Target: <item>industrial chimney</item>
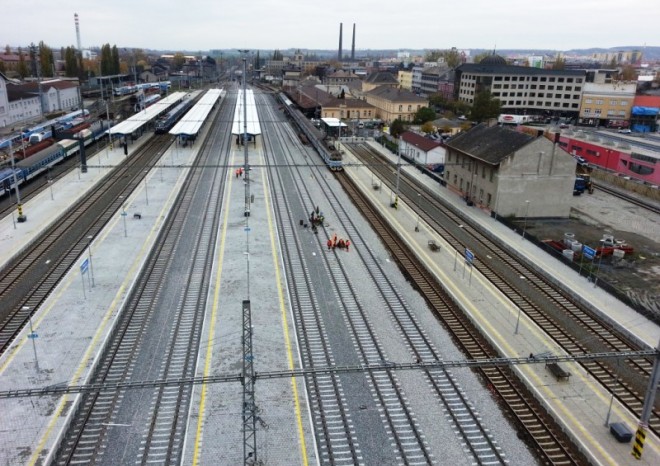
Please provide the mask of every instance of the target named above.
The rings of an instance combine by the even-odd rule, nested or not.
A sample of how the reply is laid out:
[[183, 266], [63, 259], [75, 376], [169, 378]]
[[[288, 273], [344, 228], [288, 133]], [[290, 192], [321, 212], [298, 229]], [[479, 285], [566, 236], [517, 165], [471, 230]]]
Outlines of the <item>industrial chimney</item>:
[[353, 25], [352, 43], [351, 54], [351, 61], [354, 61], [355, 59], [355, 36], [356, 26], [354, 22]]
[[341, 62], [342, 60], [342, 33], [343, 23], [340, 23], [339, 40], [338, 57], [338, 61]]

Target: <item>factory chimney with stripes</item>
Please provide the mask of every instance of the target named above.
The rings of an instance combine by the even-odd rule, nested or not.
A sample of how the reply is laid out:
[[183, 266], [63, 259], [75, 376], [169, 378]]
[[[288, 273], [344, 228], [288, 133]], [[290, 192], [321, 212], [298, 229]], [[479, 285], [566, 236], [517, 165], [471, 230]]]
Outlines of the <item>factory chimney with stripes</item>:
[[338, 61], [341, 62], [342, 60], [342, 33], [343, 23], [340, 23], [339, 36], [339, 40], [338, 57]]
[[354, 22], [353, 25], [352, 43], [351, 52], [351, 61], [354, 61], [355, 59], [355, 36], [356, 26]]

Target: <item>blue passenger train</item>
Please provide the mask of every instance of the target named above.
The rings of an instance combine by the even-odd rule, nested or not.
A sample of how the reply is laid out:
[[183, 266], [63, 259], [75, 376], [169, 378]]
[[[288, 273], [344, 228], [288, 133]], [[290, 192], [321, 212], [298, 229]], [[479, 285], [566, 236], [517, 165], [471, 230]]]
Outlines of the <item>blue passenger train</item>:
[[191, 108], [194, 103], [194, 99], [188, 97], [166, 113], [158, 118], [155, 123], [155, 134], [162, 134], [167, 133], [182, 116]]
[[329, 151], [313, 132], [308, 122], [301, 112], [294, 108], [293, 104], [283, 92], [278, 95], [281, 103], [286, 112], [292, 119], [296, 125], [305, 137], [312, 145], [323, 159], [326, 165], [333, 171], [343, 171], [342, 155], [338, 152], [333, 152]]
[[15, 184], [21, 185], [29, 181], [63, 160], [80, 153], [80, 142], [81, 138], [85, 146], [87, 146], [103, 137], [103, 133], [108, 129], [99, 123], [95, 123], [89, 128], [79, 132], [74, 135], [76, 139], [67, 139], [61, 140], [45, 149], [27, 158], [16, 163], [15, 168], [5, 167], [0, 169], [0, 196], [6, 195], [15, 188]]

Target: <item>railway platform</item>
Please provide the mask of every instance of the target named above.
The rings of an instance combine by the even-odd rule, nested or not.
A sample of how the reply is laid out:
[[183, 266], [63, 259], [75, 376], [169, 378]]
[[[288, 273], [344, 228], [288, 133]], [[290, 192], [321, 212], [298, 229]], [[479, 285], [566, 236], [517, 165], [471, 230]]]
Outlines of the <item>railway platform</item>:
[[[99, 353], [108, 339], [116, 319], [180, 189], [201, 144], [193, 147], [174, 146], [162, 155], [160, 163], [149, 172], [144, 183], [125, 201], [124, 207], [96, 238], [91, 238], [87, 250], [44, 305], [39, 308], [13, 344], [0, 358], [0, 391], [34, 389], [52, 386], [83, 385], [95, 367]], [[0, 462], [10, 464], [44, 464], [52, 460], [55, 448], [80, 396], [76, 394], [0, 399]], [[13, 223], [11, 216], [0, 220], [0, 264], [4, 264], [34, 241], [42, 231], [79, 199], [101, 182], [110, 170], [132, 154], [146, 138], [141, 138], [128, 148], [128, 156], [119, 148], [103, 151], [89, 160], [87, 174], [73, 172], [24, 204], [27, 223]], [[185, 452], [189, 460], [194, 457], [203, 464], [211, 464], [222, 455], [230, 457], [223, 464], [238, 464], [242, 451], [240, 421], [240, 384], [236, 383], [221, 391], [219, 384], [208, 388], [196, 387], [196, 402], [206, 400], [206, 412], [194, 407]], [[283, 465], [290, 458], [299, 465], [308, 462], [300, 455], [315, 455], [312, 431], [301, 415], [306, 409], [300, 400], [292, 400], [292, 393], [304, 394], [304, 387], [285, 379], [267, 383], [273, 393], [282, 393], [269, 401], [281, 405], [277, 414], [289, 431], [285, 433], [291, 440], [268, 446], [270, 459]], [[214, 304], [207, 309], [209, 323], [205, 328], [204, 340], [212, 351], [202, 350], [199, 367], [207, 375], [217, 375], [220, 364], [235, 364], [237, 338], [230, 335], [240, 334], [240, 320], [233, 316], [212, 325], [219, 298], [215, 295]], [[234, 299], [239, 308], [245, 289], [237, 288], [233, 279], [237, 269], [244, 270], [244, 249], [228, 249], [215, 268], [218, 275], [224, 266], [228, 284], [214, 283], [213, 290], [223, 287], [223, 300]], [[238, 402], [222, 426], [233, 434], [231, 442], [204, 431], [218, 424], [205, 422], [217, 412], [218, 392], [224, 396], [222, 403]], [[272, 322], [256, 321], [265, 328], [280, 328], [279, 332], [267, 339], [272, 346], [295, 346], [295, 340], [285, 341], [280, 313], [275, 312]], [[233, 185], [233, 206], [227, 201], [227, 215], [242, 217], [243, 202], [241, 195], [243, 184], [239, 178]], [[270, 239], [268, 220], [263, 215], [252, 215], [249, 228]], [[280, 302], [277, 289], [255, 286], [254, 293], [267, 302]], [[225, 219], [224, 235], [245, 236], [243, 223]], [[273, 258], [252, 255], [252, 265], [257, 271], [274, 265]], [[226, 341], [232, 342], [231, 357], [211, 359], [211, 355]], [[108, 424], [108, 429], [128, 429], [133, 436], [142, 436], [142, 426]], [[263, 181], [259, 175], [252, 191], [258, 200], [266, 195], [262, 192]], [[278, 423], [271, 422], [269, 439], [278, 438]], [[305, 448], [290, 448], [296, 442], [303, 444]], [[200, 136], [206, 136], [207, 126]], [[226, 395], [235, 392], [231, 399]]]
[[[490, 339], [504, 357], [526, 357], [530, 354], [563, 354], [560, 348], [522, 314], [483, 277], [476, 271], [471, 271], [463, 259], [462, 251], [456, 253], [442, 237], [430, 231], [414, 212], [400, 199], [396, 210], [391, 207], [392, 192], [388, 187], [375, 188], [369, 171], [349, 168], [345, 171], [351, 176], [401, 234], [404, 239], [430, 267], [433, 272], [476, 323], [488, 333]], [[631, 455], [632, 443], [619, 443], [610, 432], [606, 424], [623, 423], [634, 433], [638, 421], [614, 401], [608, 417], [611, 396], [595, 383], [577, 363], [562, 363], [557, 367], [546, 368], [544, 364], [528, 364], [515, 367], [531, 389], [541, 397], [548, 410], [562, 420], [568, 433], [595, 464], [611, 465], [634, 464], [658, 464], [660, 460], [660, 444], [657, 437], [648, 432], [641, 461]], [[479, 209], [465, 206], [464, 200], [411, 167], [402, 167], [442, 198], [511, 246], [537, 266], [564, 283], [568, 283], [572, 292], [591, 302], [598, 309], [633, 334], [650, 348], [655, 348], [660, 338], [660, 328], [572, 271]], [[371, 141], [370, 146], [396, 163], [396, 156]], [[348, 150], [346, 162], [360, 164]], [[436, 247], [434, 252], [428, 247], [431, 240]], [[491, 260], [478, 257], [474, 260]]]

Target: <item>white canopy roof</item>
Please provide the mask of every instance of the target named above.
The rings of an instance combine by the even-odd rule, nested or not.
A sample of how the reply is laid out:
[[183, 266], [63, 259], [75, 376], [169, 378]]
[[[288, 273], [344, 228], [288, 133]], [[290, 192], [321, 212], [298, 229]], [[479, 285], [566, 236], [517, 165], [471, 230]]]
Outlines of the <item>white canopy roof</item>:
[[242, 89], [239, 89], [237, 102], [232, 129], [232, 134], [235, 135], [244, 134], [246, 131], [248, 135], [254, 135], [261, 134], [261, 130], [256, 107], [253, 90], [248, 89], [246, 92], [247, 125], [247, 132], [245, 126], [245, 119], [243, 105], [243, 93]]
[[336, 118], [321, 118], [321, 122], [322, 120], [327, 126], [332, 127], [347, 127], [347, 125], [343, 123], [340, 119]]
[[160, 115], [165, 112], [174, 104], [181, 100], [186, 94], [185, 92], [174, 92], [136, 114], [114, 126], [109, 130], [110, 134], [118, 134], [122, 135], [127, 134], [131, 134], [149, 122], [155, 119]]
[[204, 95], [194, 107], [185, 114], [182, 118], [169, 132], [170, 134], [177, 135], [185, 134], [186, 135], [190, 135], [197, 134], [201, 126], [217, 101], [222, 96], [223, 90], [221, 89], [211, 89]]

